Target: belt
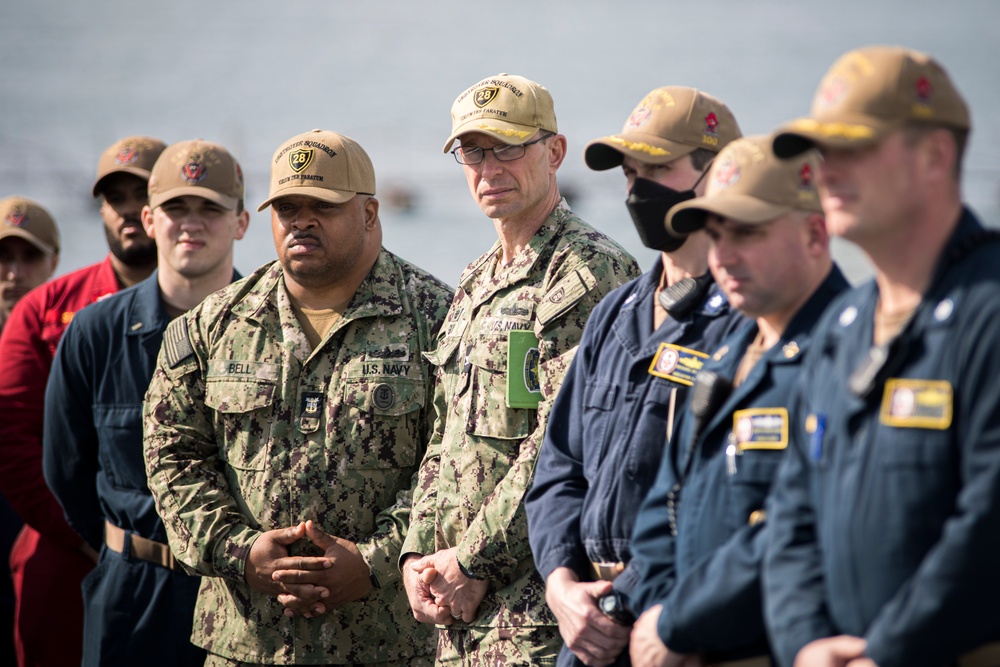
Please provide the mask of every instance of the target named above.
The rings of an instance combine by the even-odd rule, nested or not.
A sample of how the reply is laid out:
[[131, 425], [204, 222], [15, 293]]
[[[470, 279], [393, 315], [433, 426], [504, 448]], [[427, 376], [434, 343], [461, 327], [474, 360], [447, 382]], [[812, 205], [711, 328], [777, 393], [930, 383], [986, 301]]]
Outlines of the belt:
[[129, 553], [138, 559], [156, 564], [171, 570], [177, 569], [176, 561], [172, 553], [167, 545], [159, 542], [142, 537], [118, 527], [106, 521], [105, 526], [105, 543], [109, 549], [119, 554], [124, 553], [127, 538], [129, 543]]
[[706, 667], [772, 667], [772, 663], [770, 657], [765, 655], [749, 658], [736, 660], [715, 662], [706, 663]]
[[972, 651], [964, 654], [958, 658], [955, 664], [959, 667], [994, 667], [1000, 664], [1000, 642], [992, 642], [994, 643], [985, 644]]
[[626, 566], [624, 562], [591, 562], [591, 572], [598, 580], [609, 581], [614, 581], [624, 570]]

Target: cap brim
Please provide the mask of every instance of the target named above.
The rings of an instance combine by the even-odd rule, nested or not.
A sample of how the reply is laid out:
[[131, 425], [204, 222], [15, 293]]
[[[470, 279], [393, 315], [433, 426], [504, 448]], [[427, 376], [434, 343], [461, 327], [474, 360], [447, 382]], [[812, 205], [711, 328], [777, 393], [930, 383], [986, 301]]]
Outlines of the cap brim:
[[257, 209], [258, 212], [262, 211], [269, 206], [276, 200], [286, 196], [305, 196], [329, 203], [340, 204], [349, 201], [358, 194], [368, 194], [322, 188], [311, 186], [293, 186], [280, 189], [269, 196]]
[[786, 214], [794, 209], [788, 206], [774, 204], [745, 194], [730, 193], [696, 198], [677, 205], [668, 212], [665, 222], [667, 232], [680, 238], [705, 227], [708, 214], [712, 214], [744, 223], [755, 224], [767, 222]]
[[776, 156], [784, 159], [797, 156], [813, 147], [850, 149], [866, 147], [876, 142], [901, 123], [888, 121], [867, 116], [858, 115], [833, 121], [810, 118], [799, 118], [779, 128], [773, 140], [772, 148]]
[[514, 145], [520, 145], [525, 143], [543, 128], [522, 125], [493, 119], [476, 118], [455, 127], [444, 145], [443, 153], [449, 153], [455, 140], [464, 134], [476, 132], [496, 138], [507, 144]]
[[603, 137], [590, 142], [585, 148], [584, 153], [585, 162], [591, 169], [599, 171], [610, 169], [621, 165], [625, 154], [638, 161], [650, 164], [664, 164], [678, 159], [694, 151], [696, 147], [674, 142], [655, 135], [640, 133], [622, 133], [622, 134]]
[[20, 238], [30, 243], [43, 252], [48, 255], [52, 255], [58, 252], [56, 248], [45, 243], [32, 234], [20, 228], [12, 227], [0, 232], [0, 240], [11, 237], [15, 237]]
[[149, 204], [150, 208], [155, 208], [172, 199], [183, 196], [195, 196], [200, 197], [217, 204], [228, 210], [232, 210], [236, 209], [239, 200], [235, 198], [221, 194], [213, 190], [207, 188], [196, 186], [185, 186], [176, 188], [150, 196]]
[[121, 167], [108, 172], [104, 174], [96, 180], [92, 188], [92, 196], [96, 197], [100, 196], [102, 183], [109, 177], [115, 174], [124, 173], [136, 176], [140, 178], [148, 183], [151, 171], [133, 167]]

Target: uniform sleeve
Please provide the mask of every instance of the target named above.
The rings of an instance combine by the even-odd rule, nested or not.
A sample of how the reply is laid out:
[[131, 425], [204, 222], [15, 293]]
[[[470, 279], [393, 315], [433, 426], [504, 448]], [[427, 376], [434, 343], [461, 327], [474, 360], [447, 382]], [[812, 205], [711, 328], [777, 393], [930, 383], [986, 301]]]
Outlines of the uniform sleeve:
[[0, 416], [0, 487], [1, 491], [24, 522], [47, 538], [69, 550], [76, 550], [84, 540], [69, 525], [59, 504], [46, 485], [42, 468], [42, 439], [45, 386], [51, 362], [49, 349], [42, 338], [43, 311], [35, 296], [43, 292], [36, 291], [23, 298], [14, 308], [0, 337]]
[[441, 371], [438, 370], [433, 402], [435, 418], [429, 442], [417, 473], [417, 478], [413, 489], [412, 504], [409, 527], [399, 555], [400, 559], [410, 553], [424, 555], [432, 553], [436, 550], [435, 529], [437, 482], [440, 466], [440, 459], [446, 407]]
[[[1000, 384], [1000, 353], [995, 345], [982, 342], [1000, 340], [1000, 318], [995, 308], [982, 305], [978, 310], [968, 303], [965, 307], [976, 314], [972, 322], [962, 324], [962, 335], [953, 345], [967, 347], [956, 363], [958, 383], [954, 393], [954, 446], [959, 457], [960, 487], [951, 517], [945, 522], [938, 543], [927, 553], [916, 572], [883, 607], [867, 631], [868, 655], [882, 667], [919, 664], [942, 664], [954, 662], [956, 657], [985, 643], [995, 641], [1000, 623], [1000, 571], [995, 562], [1000, 549]], [[995, 290], [986, 299], [996, 300]]]
[[[413, 475], [409, 487], [398, 492], [394, 505], [380, 512], [376, 518], [377, 530], [371, 539], [358, 543], [357, 547], [379, 582], [381, 587], [400, 579], [400, 558], [406, 552], [404, 544], [410, 532], [410, 527], [414, 525], [418, 527], [414, 532], [414, 540], [418, 539], [416, 531], [427, 525], [427, 521], [414, 521], [414, 507], [418, 499], [423, 500], [423, 495], [417, 492], [423, 488], [420, 480], [436, 477], [436, 470], [429, 468], [425, 470], [427, 460], [425, 448], [421, 465]], [[424, 418], [425, 427], [421, 434], [421, 443], [433, 442], [433, 437], [436, 411], [433, 402], [436, 395], [437, 382], [433, 379], [427, 383], [427, 395], [425, 399]], [[433, 532], [429, 537], [433, 545]], [[422, 508], [427, 506], [421, 503]]]
[[[168, 327], [144, 404], [144, 455], [149, 486], [175, 556], [190, 572], [206, 576], [218, 576], [242, 583], [246, 558], [260, 531], [253, 528], [230, 493], [216, 438], [212, 412], [205, 404], [204, 345], [197, 331], [197, 316], [189, 314], [175, 319]], [[187, 341], [191, 351], [180, 360], [168, 358], [169, 339]]]
[[802, 389], [804, 382], [800, 382], [790, 403], [790, 443], [779, 469], [777, 479], [767, 502], [767, 538], [763, 563], [763, 587], [765, 616], [775, 657], [780, 665], [791, 667], [799, 650], [813, 640], [838, 634], [827, 612], [821, 558], [817, 543], [815, 513], [811, 504], [810, 471], [807, 456], [808, 441], [803, 430]]
[[535, 332], [539, 340], [539, 358], [542, 399], [538, 406], [536, 428], [521, 444], [517, 458], [504, 477], [487, 497], [458, 544], [458, 560], [470, 573], [489, 579], [501, 588], [512, 581], [519, 563], [531, 557], [524, 498], [531, 481], [554, 401], [579, 345], [585, 323], [597, 303], [611, 291], [640, 274], [634, 261], [624, 264], [606, 255], [601, 255], [602, 259], [594, 259], [589, 265], [566, 261], [566, 271], [553, 272], [561, 278], [576, 270], [595, 277], [595, 284], [575, 302], [560, 305], [560, 314], [546, 324], [538, 314], [540, 323]]
[[46, 482], [61, 505], [70, 524], [95, 550], [99, 550], [103, 539], [103, 516], [96, 489], [96, 480], [98, 472], [98, 440], [92, 412], [94, 354], [87, 335], [82, 331], [79, 320], [74, 320], [68, 327], [57, 350], [46, 390], [43, 447], [43, 466]]
[[573, 361], [553, 405], [549, 426], [546, 430], [535, 474], [525, 502], [531, 550], [538, 570], [544, 581], [557, 567], [568, 567], [579, 573], [586, 567], [586, 555], [580, 539], [580, 518], [588, 484], [584, 471], [582, 444], [582, 409], [584, 380], [587, 365], [585, 359], [588, 355], [585, 331], [584, 340]]
[[[672, 456], [668, 454], [661, 459], [656, 479], [646, 496], [637, 515], [631, 544], [632, 558], [627, 568], [633, 571], [632, 577], [637, 581], [629, 595], [630, 604], [634, 613], [638, 614], [650, 607], [663, 601], [674, 585], [676, 574], [675, 538], [671, 533], [668, 510], [668, 497], [676, 481], [672, 461]], [[673, 443], [688, 442], [691, 437], [687, 432], [679, 431]]]

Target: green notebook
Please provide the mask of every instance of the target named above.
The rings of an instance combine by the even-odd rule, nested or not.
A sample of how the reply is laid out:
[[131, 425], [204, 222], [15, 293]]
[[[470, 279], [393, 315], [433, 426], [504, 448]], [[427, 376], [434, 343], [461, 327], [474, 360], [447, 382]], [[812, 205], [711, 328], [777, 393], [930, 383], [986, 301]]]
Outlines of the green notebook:
[[542, 397], [540, 389], [540, 374], [538, 340], [532, 331], [522, 330], [510, 330], [508, 340], [508, 353], [506, 399], [507, 406], [513, 408], [536, 408]]

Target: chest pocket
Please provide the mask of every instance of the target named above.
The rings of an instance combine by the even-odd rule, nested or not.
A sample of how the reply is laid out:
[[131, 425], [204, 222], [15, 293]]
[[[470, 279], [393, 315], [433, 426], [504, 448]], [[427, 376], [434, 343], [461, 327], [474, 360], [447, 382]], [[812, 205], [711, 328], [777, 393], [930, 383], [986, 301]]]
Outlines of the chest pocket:
[[142, 448], [143, 435], [142, 433], [141, 404], [99, 404], [93, 406], [92, 412], [99, 442], [99, 458], [102, 469], [112, 486], [118, 489], [144, 491], [147, 487], [147, 483]]
[[785, 450], [749, 449], [736, 457], [735, 474], [729, 475], [725, 468], [725, 455], [718, 457], [723, 465], [723, 474], [727, 476], [728, 510], [728, 523], [731, 529], [736, 530], [747, 526], [752, 513], [758, 510], [763, 510], [766, 497], [776, 476], [780, 462], [785, 453]]
[[585, 473], [588, 478], [593, 478], [607, 455], [611, 428], [610, 424], [616, 413], [612, 413], [618, 392], [616, 385], [606, 382], [592, 381], [586, 383], [583, 398], [583, 430], [587, 437], [599, 446], [592, 456], [588, 454], [585, 464]]
[[367, 376], [347, 379], [344, 388], [344, 405], [349, 410], [346, 423], [351, 423], [351, 434], [346, 440], [348, 454], [345, 458], [346, 466], [352, 469], [391, 469], [416, 465], [422, 439], [423, 414], [421, 410], [425, 401], [425, 383], [418, 379], [388, 376]]
[[255, 379], [207, 378], [206, 383], [205, 405], [216, 411], [216, 428], [218, 440], [227, 444], [222, 454], [229, 465], [237, 470], [260, 471], [267, 469], [271, 444], [271, 435], [276, 388], [274, 381]]
[[477, 436], [509, 440], [520, 440], [531, 434], [537, 423], [537, 413], [536, 409], [510, 408], [506, 405], [508, 345], [506, 334], [494, 336], [483, 336], [473, 342], [464, 371], [470, 374], [464, 395], [458, 398], [464, 404], [466, 432]]

